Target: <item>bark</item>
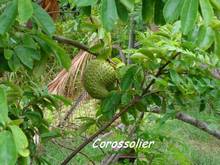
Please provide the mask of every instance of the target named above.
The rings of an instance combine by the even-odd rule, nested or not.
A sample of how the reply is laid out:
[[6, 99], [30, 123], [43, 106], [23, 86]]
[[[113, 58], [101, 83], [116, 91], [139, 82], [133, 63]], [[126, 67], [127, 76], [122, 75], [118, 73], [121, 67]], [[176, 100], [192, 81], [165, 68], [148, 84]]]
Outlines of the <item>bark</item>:
[[218, 139], [220, 139], [220, 131], [218, 130], [211, 129], [207, 123], [203, 121], [201, 121], [189, 115], [182, 112], [178, 112], [176, 115], [176, 119], [180, 120], [184, 122], [194, 126], [201, 130], [202, 130], [215, 137]]
[[54, 38], [52, 39], [56, 40], [60, 43], [67, 44], [67, 45], [71, 45], [77, 48], [85, 51], [96, 56], [97, 56], [97, 54], [91, 51], [90, 48], [83, 44], [75, 40], [73, 40], [66, 38], [62, 36], [58, 36], [56, 35], [52, 37]]

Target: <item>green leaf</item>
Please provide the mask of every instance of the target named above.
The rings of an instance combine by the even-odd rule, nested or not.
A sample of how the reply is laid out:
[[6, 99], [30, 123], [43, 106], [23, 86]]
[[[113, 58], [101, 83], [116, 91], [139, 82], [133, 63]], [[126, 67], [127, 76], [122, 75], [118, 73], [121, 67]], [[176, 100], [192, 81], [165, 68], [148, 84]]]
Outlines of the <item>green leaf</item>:
[[40, 112], [34, 111], [27, 111], [25, 114], [26, 117], [30, 120], [31, 120], [31, 123], [36, 126], [40, 126], [42, 123], [43, 118]]
[[128, 12], [125, 6], [121, 4], [119, 0], [116, 1], [117, 12], [119, 17], [123, 22], [127, 22], [129, 17]]
[[181, 79], [175, 70], [170, 70], [170, 74], [171, 80], [172, 80], [174, 84], [178, 86], [180, 84], [181, 80]]
[[[134, 0], [120, 0], [121, 4], [122, 4], [128, 9], [126, 10], [133, 11], [134, 7]], [[119, 0], [117, 0], [117, 1], [118, 1]]]
[[161, 25], [165, 24], [165, 20], [163, 14], [163, 12], [164, 4], [162, 0], [156, 0], [155, 2], [155, 6], [154, 19], [154, 23], [157, 25]]
[[213, 6], [214, 7], [218, 10], [220, 11], [220, 0], [210, 0]]
[[64, 68], [69, 69], [70, 65], [71, 65], [71, 61], [70, 57], [66, 54], [64, 49], [60, 47], [57, 43], [47, 36], [41, 33], [38, 36], [40, 39], [47, 43], [47, 45], [49, 45], [51, 47], [55, 54], [58, 61]]
[[199, 4], [198, 0], [185, 0], [183, 6], [181, 13], [181, 29], [184, 35], [188, 34], [194, 27], [197, 19], [198, 9], [198, 4]]
[[67, 105], [71, 105], [72, 104], [72, 100], [67, 98], [68, 97], [66, 97], [59, 95], [53, 95], [53, 97], [57, 99], [57, 100], [62, 102], [63, 103], [67, 106]]
[[181, 8], [182, 10], [182, 5], [184, 1], [182, 0], [168, 0], [165, 5], [163, 11], [164, 17], [166, 21], [166, 22], [171, 23], [178, 19], [179, 15], [180, 17]]
[[4, 84], [7, 88], [7, 93], [6, 91], [7, 95], [7, 99], [8, 105], [12, 104], [14, 102], [18, 102], [16, 101], [20, 100], [23, 95], [23, 90], [17, 85], [12, 82], [8, 81], [5, 81], [1, 83]]
[[121, 100], [121, 94], [116, 91], [112, 91], [102, 102], [101, 104], [101, 108], [102, 114], [109, 118], [111, 118], [113, 116], [117, 109], [119, 104], [120, 104]]
[[76, 5], [79, 7], [91, 6], [96, 4], [97, 2], [97, 0], [75, 0]]
[[87, 7], [82, 7], [80, 8], [83, 14], [87, 15], [85, 16], [90, 16], [92, 11], [92, 10], [91, 6], [85, 6]]
[[127, 126], [128, 126], [130, 122], [129, 119], [128, 113], [124, 113], [121, 117], [121, 122]]
[[206, 103], [204, 99], [201, 99], [200, 102], [199, 110], [200, 112], [204, 111], [206, 107]]
[[30, 157], [22, 157], [18, 159], [17, 163], [20, 165], [30, 165], [31, 164], [31, 160]]
[[8, 120], [8, 110], [7, 99], [5, 91], [1, 86], [0, 89], [0, 123], [2, 123], [4, 125]]
[[123, 94], [121, 98], [121, 105], [123, 106], [127, 106], [133, 98], [133, 95], [131, 93], [127, 92], [123, 93]]
[[199, 0], [201, 9], [202, 15], [204, 19], [205, 24], [208, 25], [210, 24], [214, 16], [214, 12], [211, 4], [209, 0]]
[[148, 23], [153, 21], [154, 17], [154, 12], [155, 0], [142, 0], [142, 16], [143, 20], [147, 22]]
[[16, 150], [16, 146], [14, 142], [13, 136], [12, 136], [11, 132], [7, 131], [4, 131], [0, 132], [0, 161], [2, 165], [14, 165], [16, 164], [17, 154]]
[[28, 48], [37, 49], [38, 45], [37, 44], [33, 39], [31, 35], [27, 34], [26, 33], [22, 40], [23, 44], [23, 46]]
[[44, 140], [46, 140], [57, 137], [61, 136], [61, 133], [57, 130], [54, 130], [44, 133], [41, 134], [41, 138]]
[[9, 67], [12, 71], [16, 72], [21, 66], [21, 64], [18, 57], [17, 57], [14, 53], [12, 57], [8, 62]]
[[38, 51], [31, 48], [21, 47], [23, 46], [18, 46], [15, 48], [15, 52], [17, 56], [24, 65], [31, 69], [32, 69], [34, 64], [34, 60], [40, 60], [40, 55]]
[[116, 21], [118, 17], [116, 5], [115, 0], [102, 0], [101, 18], [103, 25], [106, 30], [111, 31], [113, 28]]
[[40, 25], [46, 33], [50, 34], [50, 35], [54, 33], [56, 29], [55, 28], [52, 18], [49, 16], [47, 12], [38, 5], [35, 3], [33, 3], [34, 15], [34, 16], [36, 19], [38, 24], [40, 24]]
[[206, 50], [213, 44], [214, 40], [214, 32], [211, 27], [209, 27], [201, 26], [199, 30], [197, 42], [197, 45], [202, 49]]
[[32, 1], [30, 0], [18, 0], [18, 18], [21, 23], [27, 22], [32, 16], [33, 12], [33, 10]]
[[4, 49], [4, 56], [6, 60], [7, 60], [11, 59], [13, 55], [13, 51], [9, 49]]
[[120, 87], [121, 85], [121, 90], [123, 90], [123, 91], [128, 89], [130, 86], [131, 88], [131, 86], [134, 81], [134, 77], [138, 70], [138, 66], [136, 65], [131, 65], [130, 68], [129, 67], [122, 79], [121, 82]]
[[17, 151], [21, 156], [25, 157], [29, 156], [30, 153], [28, 149], [27, 150], [28, 145], [28, 141], [26, 136], [23, 131], [19, 127], [15, 125], [10, 125], [12, 126], [9, 126], [12, 132], [13, 137], [16, 147]]
[[215, 54], [219, 56], [217, 57], [220, 57], [220, 32], [215, 32]]
[[0, 20], [0, 34], [5, 34], [3, 33], [7, 32], [14, 22], [16, 18], [17, 12], [17, 0], [14, 0], [14, 1], [8, 4], [8, 5], [2, 14], [1, 13]]

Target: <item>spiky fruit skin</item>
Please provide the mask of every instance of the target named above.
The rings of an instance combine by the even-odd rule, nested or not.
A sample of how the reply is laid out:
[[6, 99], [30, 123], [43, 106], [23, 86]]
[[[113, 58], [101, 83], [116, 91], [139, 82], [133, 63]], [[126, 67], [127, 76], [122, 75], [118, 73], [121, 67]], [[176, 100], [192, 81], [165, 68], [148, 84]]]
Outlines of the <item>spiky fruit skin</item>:
[[116, 80], [116, 74], [114, 68], [107, 62], [103, 60], [99, 59], [94, 59], [96, 60], [92, 60], [88, 63], [83, 76], [83, 83], [84, 87], [91, 97], [98, 99], [104, 99], [108, 94], [114, 84]]

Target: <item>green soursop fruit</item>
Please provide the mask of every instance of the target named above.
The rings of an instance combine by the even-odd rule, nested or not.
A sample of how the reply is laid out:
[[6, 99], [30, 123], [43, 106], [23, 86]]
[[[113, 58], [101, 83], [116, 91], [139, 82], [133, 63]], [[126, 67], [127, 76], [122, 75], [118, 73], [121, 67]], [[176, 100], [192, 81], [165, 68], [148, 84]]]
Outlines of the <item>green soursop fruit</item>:
[[98, 99], [102, 99], [106, 97], [107, 96], [109, 92], [114, 86], [114, 84], [116, 80], [116, 73], [114, 69], [109, 63], [104, 60], [98, 59], [94, 59], [96, 60], [91, 60], [88, 64], [85, 70], [83, 77], [83, 83], [84, 87], [91, 97]]

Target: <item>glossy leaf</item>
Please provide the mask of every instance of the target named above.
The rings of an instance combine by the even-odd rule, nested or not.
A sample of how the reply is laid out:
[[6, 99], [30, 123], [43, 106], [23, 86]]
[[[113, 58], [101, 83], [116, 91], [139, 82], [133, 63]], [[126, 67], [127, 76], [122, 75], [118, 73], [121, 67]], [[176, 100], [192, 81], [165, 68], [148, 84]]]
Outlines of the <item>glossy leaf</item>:
[[18, 0], [18, 18], [21, 23], [27, 22], [32, 16], [33, 12], [33, 10], [32, 1], [30, 0]]
[[12, 132], [13, 137], [16, 147], [17, 151], [21, 156], [25, 157], [29, 156], [29, 150], [27, 149], [28, 145], [28, 141], [26, 136], [22, 130], [17, 126], [16, 125], [12, 125], [11, 127], [10, 125], [10, 128]]
[[166, 21], [166, 22], [171, 23], [178, 19], [179, 15], [180, 17], [181, 8], [182, 10], [182, 5], [184, 1], [182, 0], [168, 0], [165, 5], [163, 11], [164, 17]]
[[40, 6], [35, 3], [33, 3], [34, 14], [34, 18], [35, 17], [37, 21], [44, 30], [47, 33], [51, 35], [52, 34], [55, 32], [55, 27], [52, 19], [45, 10], [40, 7]]
[[8, 5], [2, 14], [1, 13], [0, 20], [0, 34], [5, 34], [3, 33], [7, 32], [14, 22], [16, 18], [17, 12], [17, 0], [14, 0], [14, 1], [8, 4]]
[[116, 5], [115, 0], [102, 0], [101, 8], [102, 6], [101, 13], [101, 18], [103, 25], [106, 30], [111, 31], [113, 29], [114, 25], [116, 22], [117, 18], [118, 18]]
[[194, 27], [197, 19], [198, 11], [198, 4], [199, 4], [198, 0], [185, 0], [182, 8], [181, 15], [181, 29], [184, 35], [188, 34]]
[[204, 19], [205, 24], [208, 25], [210, 24], [214, 16], [214, 12], [211, 4], [209, 0], [199, 0], [201, 9], [202, 15]]
[[17, 156], [16, 146], [12, 135], [11, 132], [7, 131], [3, 131], [1, 132], [0, 133], [0, 161], [2, 165], [15, 165], [16, 162]]
[[202, 49], [206, 50], [213, 44], [214, 40], [214, 32], [211, 27], [209, 27], [201, 26], [199, 30], [197, 42], [197, 45]]

